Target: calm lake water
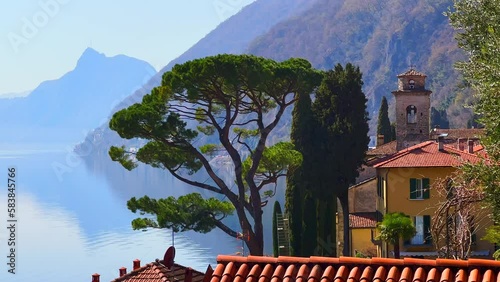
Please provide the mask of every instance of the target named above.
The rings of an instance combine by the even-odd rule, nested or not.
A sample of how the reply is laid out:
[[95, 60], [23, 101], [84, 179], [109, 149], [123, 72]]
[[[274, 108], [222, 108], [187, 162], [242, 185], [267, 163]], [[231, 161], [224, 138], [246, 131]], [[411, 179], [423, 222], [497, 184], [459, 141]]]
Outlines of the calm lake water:
[[[118, 164], [108, 161], [106, 155], [100, 160], [83, 161], [70, 152], [62, 150], [0, 150], [0, 281], [90, 281], [93, 273], [101, 273], [101, 281], [109, 281], [117, 277], [119, 268], [125, 266], [130, 272], [133, 259], [140, 259], [142, 265], [163, 257], [164, 252], [172, 243], [172, 233], [168, 230], [149, 230], [145, 232], [132, 230], [130, 222], [136, 216], [126, 208], [126, 202], [130, 197], [147, 195], [154, 197], [176, 196], [195, 191], [176, 181], [164, 171], [142, 167], [129, 173]], [[220, 231], [216, 230], [208, 234], [189, 232], [175, 234], [174, 241], [177, 253], [175, 259], [177, 263], [202, 271], [210, 264], [215, 265], [217, 254], [234, 254], [241, 251], [241, 242], [228, 236]], [[7, 219], [7, 171], [8, 167], [15, 167], [17, 171], [16, 203], [17, 207], [17, 238], [16, 275], [8, 273], [8, 251], [7, 240], [9, 235]], [[270, 234], [270, 220], [265, 222], [266, 234]], [[234, 218], [229, 225], [237, 230], [237, 222]], [[265, 211], [269, 218], [272, 205], [268, 205]], [[266, 236], [266, 251], [270, 245], [270, 237]]]

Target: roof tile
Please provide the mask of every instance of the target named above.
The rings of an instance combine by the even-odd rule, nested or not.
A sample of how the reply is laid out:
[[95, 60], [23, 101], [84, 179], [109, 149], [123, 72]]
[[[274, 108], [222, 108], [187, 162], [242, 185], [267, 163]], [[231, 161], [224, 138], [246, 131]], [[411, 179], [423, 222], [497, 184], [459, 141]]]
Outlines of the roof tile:
[[386, 158], [381, 159], [373, 166], [376, 168], [386, 168], [409, 167], [452, 167], [461, 165], [464, 162], [471, 162], [473, 163], [478, 162], [482, 159], [474, 154], [459, 150], [449, 146], [444, 145], [444, 150], [438, 150], [438, 143], [434, 141], [427, 141], [397, 152], [397, 153]]
[[377, 224], [377, 213], [375, 212], [364, 212], [362, 213], [353, 213], [349, 214], [349, 227], [354, 228], [375, 228]]
[[297, 267], [293, 264], [292, 264], [290, 265], [289, 265], [285, 272], [285, 273], [284, 277], [283, 282], [291, 281], [295, 281], [294, 280], [296, 276], [298, 271]]
[[359, 282], [359, 281], [361, 277], [361, 271], [359, 267], [353, 267], [350, 272], [349, 275], [348, 280], [346, 281], [351, 282]]
[[415, 272], [414, 274], [413, 281], [417, 281], [422, 282], [420, 281], [425, 281], [426, 277], [426, 272], [423, 267], [418, 267]]
[[389, 271], [386, 281], [389, 282], [399, 282], [400, 272], [397, 266], [392, 266]]
[[347, 267], [345, 265], [341, 265], [338, 270], [334, 280], [336, 282], [346, 282], [349, 273]]
[[249, 272], [249, 268], [248, 264], [244, 263], [243, 263], [238, 270], [238, 272], [236, 273], [234, 281], [243, 282], [247, 276]]
[[500, 282], [500, 262], [490, 260], [478, 259], [460, 260], [440, 259], [434, 260], [407, 258], [403, 259], [377, 258], [368, 259], [349, 257], [332, 258], [328, 257], [313, 257], [305, 258], [283, 257], [274, 258], [264, 257], [237, 257], [219, 256], [218, 265], [211, 276], [212, 281], [218, 281], [222, 278], [229, 281], [290, 282], [294, 281], [309, 282], [396, 282], [478, 282], [482, 281], [493, 282]]
[[307, 279], [309, 275], [310, 270], [307, 264], [303, 264], [299, 269], [296, 277], [296, 281], [300, 282], [301, 281], [307, 281]]
[[381, 282], [386, 280], [387, 275], [387, 271], [385, 267], [383, 266], [379, 266], [376, 271], [374, 277], [373, 281], [375, 282], [376, 281]]
[[446, 282], [453, 281], [453, 273], [450, 268], [446, 268], [441, 274], [440, 282]]
[[280, 282], [284, 276], [286, 270], [284, 266], [282, 265], [278, 265], [274, 271], [274, 272], [271, 278], [271, 282]]
[[199, 282], [203, 281], [205, 274], [201, 272], [192, 269], [175, 263], [170, 267], [165, 266], [163, 261], [158, 260], [155, 262], [149, 263], [130, 272], [112, 281], [113, 282], [152, 282], [177, 281], [184, 281], [189, 275], [193, 282]]
[[367, 266], [363, 271], [361, 276], [359, 280], [361, 282], [365, 282], [372, 281], [373, 275], [374, 275], [374, 271], [373, 267], [369, 266]]
[[307, 281], [310, 282], [320, 282], [320, 280], [322, 277], [323, 270], [322, 269], [320, 265], [315, 265], [312, 269], [310, 273]]

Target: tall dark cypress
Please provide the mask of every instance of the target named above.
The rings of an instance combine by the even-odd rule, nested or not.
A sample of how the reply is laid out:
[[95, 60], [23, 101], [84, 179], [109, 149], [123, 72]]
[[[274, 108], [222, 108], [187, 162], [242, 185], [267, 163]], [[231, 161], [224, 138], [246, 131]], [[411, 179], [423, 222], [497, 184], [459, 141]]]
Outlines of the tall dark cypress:
[[302, 153], [303, 157], [303, 163], [298, 167], [289, 168], [287, 176], [286, 202], [285, 207], [289, 222], [290, 228], [291, 254], [297, 256], [303, 254], [302, 249], [303, 217], [304, 199], [306, 190], [308, 190], [308, 181], [311, 177], [310, 174], [312, 170], [311, 164], [311, 151], [314, 149], [312, 143], [314, 136], [314, 122], [311, 109], [311, 102], [310, 94], [298, 94], [297, 100], [295, 104], [292, 116], [291, 142], [295, 145], [295, 149]]
[[[316, 94], [316, 98], [313, 104], [313, 112], [316, 120], [319, 124], [320, 129], [316, 135], [317, 148], [315, 156], [316, 162], [322, 165], [316, 166], [317, 180], [328, 185], [315, 192], [320, 199], [334, 199], [335, 194], [339, 199], [344, 213], [344, 255], [350, 255], [349, 244], [348, 187], [353, 183], [358, 175], [358, 171], [364, 160], [369, 141], [368, 134], [368, 114], [365, 109], [367, 100], [362, 90], [363, 80], [359, 68], [349, 63], [344, 68], [339, 64], [332, 70], [327, 72]], [[322, 239], [335, 238], [335, 228], [330, 232], [323, 232]], [[325, 226], [318, 229], [328, 230], [324, 222]]]
[[379, 110], [378, 117], [377, 134], [380, 135], [384, 135], [384, 143], [386, 143], [395, 140], [393, 139], [392, 138], [393, 134], [392, 133], [390, 120], [388, 114], [388, 104], [387, 100], [385, 96], [382, 97], [381, 105]]
[[309, 189], [305, 194], [303, 199], [304, 205], [302, 221], [303, 225], [302, 229], [301, 244], [302, 249], [300, 255], [305, 257], [319, 254], [319, 247], [317, 233], [317, 217], [316, 208], [317, 204], [316, 198], [313, 194]]

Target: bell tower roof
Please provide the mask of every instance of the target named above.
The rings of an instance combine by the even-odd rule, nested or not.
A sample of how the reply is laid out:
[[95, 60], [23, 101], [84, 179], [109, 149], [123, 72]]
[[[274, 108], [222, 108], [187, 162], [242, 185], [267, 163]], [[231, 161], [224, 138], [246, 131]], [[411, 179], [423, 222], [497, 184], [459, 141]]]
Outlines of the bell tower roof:
[[408, 76], [412, 76], [427, 77], [426, 75], [422, 73], [417, 71], [413, 68], [410, 68], [409, 70], [405, 72], [398, 75], [397, 77], [399, 78]]

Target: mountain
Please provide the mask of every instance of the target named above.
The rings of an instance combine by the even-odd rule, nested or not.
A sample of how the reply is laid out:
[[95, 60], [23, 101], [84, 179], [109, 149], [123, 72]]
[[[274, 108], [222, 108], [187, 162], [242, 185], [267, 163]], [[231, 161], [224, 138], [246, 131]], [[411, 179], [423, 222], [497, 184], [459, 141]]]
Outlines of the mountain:
[[[136, 102], [140, 102], [142, 96], [160, 83], [162, 73], [169, 70], [174, 64], [197, 58], [220, 53], [247, 53], [282, 60], [292, 57], [301, 57], [310, 60], [316, 68], [329, 69], [336, 64], [350, 62], [360, 66], [364, 81], [364, 90], [369, 100], [368, 109], [370, 116], [371, 135], [375, 134], [377, 112], [383, 95], [389, 99], [391, 117], [394, 121], [394, 114], [391, 91], [397, 88], [396, 75], [405, 71], [412, 65], [428, 75], [427, 88], [433, 91], [431, 98], [433, 107], [446, 110], [452, 127], [465, 127], [472, 116], [471, 110], [465, 107], [473, 99], [471, 94], [458, 88], [462, 78], [452, 66], [456, 61], [465, 57], [458, 48], [454, 38], [454, 32], [443, 14], [453, 2], [449, 0], [414, 0], [410, 3], [400, 0], [379, 0], [367, 2], [360, 0], [319, 0], [311, 1], [299, 0], [283, 2], [276, 0], [258, 0], [221, 24], [213, 31], [178, 58], [170, 63], [138, 91], [120, 103], [113, 111], [120, 109]], [[109, 145], [121, 142], [120, 138], [105, 125], [96, 131], [106, 140], [103, 150]], [[281, 129], [284, 137], [290, 123], [285, 123]]]
[[377, 114], [383, 94], [392, 102], [392, 91], [397, 88], [396, 75], [405, 71], [412, 65], [428, 76], [426, 87], [434, 92], [431, 97], [433, 107], [447, 109], [452, 127], [465, 127], [472, 113], [462, 105], [470, 100], [470, 94], [459, 92], [458, 85], [461, 78], [453, 66], [454, 62], [465, 57], [458, 48], [454, 38], [454, 32], [448, 23], [448, 19], [444, 14], [453, 1], [443, 0], [416, 0], [412, 1], [388, 0], [365, 1], [361, 0], [320, 0], [298, 16], [280, 22], [264, 35], [257, 38], [250, 43], [246, 52], [257, 55], [282, 60], [292, 57], [302, 57], [309, 60], [316, 68], [331, 69], [335, 64], [351, 62], [359, 66], [363, 74], [364, 90], [369, 100], [368, 108], [371, 118], [372, 135], [374, 132]]
[[106, 123], [106, 119], [113, 108], [130, 93], [138, 89], [154, 75], [156, 74], [156, 70], [146, 62], [122, 55], [108, 57], [88, 47], [83, 53], [79, 59], [74, 70], [70, 71], [59, 79], [43, 82], [26, 97], [7, 99], [0, 99], [0, 121], [5, 132], [10, 132], [0, 137], [0, 142], [32, 143], [49, 142], [66, 143], [79, 141], [91, 129]]

